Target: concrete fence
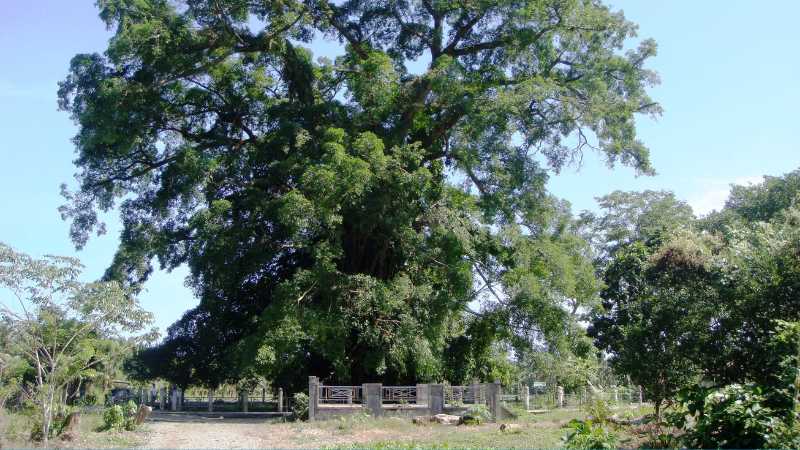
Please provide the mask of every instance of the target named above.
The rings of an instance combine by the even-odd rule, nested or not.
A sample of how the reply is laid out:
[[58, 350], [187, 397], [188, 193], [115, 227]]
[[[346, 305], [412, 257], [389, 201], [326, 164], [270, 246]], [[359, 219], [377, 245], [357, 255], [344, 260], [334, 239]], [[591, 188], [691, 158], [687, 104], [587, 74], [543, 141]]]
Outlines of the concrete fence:
[[309, 421], [322, 420], [353, 414], [365, 413], [375, 417], [394, 416], [407, 417], [445, 413], [458, 414], [465, 412], [471, 405], [485, 405], [494, 420], [502, 419], [501, 394], [500, 382], [475, 384], [467, 386], [453, 386], [441, 384], [419, 384], [412, 386], [384, 386], [380, 383], [366, 383], [359, 386], [331, 386], [321, 384], [316, 376], [309, 376]]
[[169, 389], [165, 387], [155, 388], [134, 390], [132, 399], [138, 403], [148, 405], [158, 410], [167, 411], [241, 412], [283, 412], [287, 410], [288, 399], [284, 395], [283, 388], [278, 388], [276, 396], [263, 389], [254, 396], [252, 392], [242, 391], [235, 396], [227, 395], [221, 395], [212, 389], [203, 395], [188, 396], [184, 391], [176, 387]]

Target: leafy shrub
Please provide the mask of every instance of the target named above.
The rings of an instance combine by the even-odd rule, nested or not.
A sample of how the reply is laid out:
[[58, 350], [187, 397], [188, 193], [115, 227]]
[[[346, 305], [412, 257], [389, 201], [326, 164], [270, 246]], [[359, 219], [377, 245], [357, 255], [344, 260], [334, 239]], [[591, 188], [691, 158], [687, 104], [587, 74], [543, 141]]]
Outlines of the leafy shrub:
[[138, 410], [138, 406], [136, 404], [133, 400], [128, 400], [128, 402], [124, 405], [123, 409], [124, 417], [125, 415], [124, 428], [130, 432], [136, 428], [136, 418]]
[[574, 419], [566, 425], [572, 430], [566, 435], [562, 439], [565, 448], [572, 449], [609, 449], [616, 448], [618, 444], [618, 438], [616, 434], [606, 428], [603, 424], [594, 422], [590, 420], [583, 421]]
[[600, 398], [594, 397], [582, 407], [583, 409], [592, 421], [593, 423], [602, 424], [607, 424], [612, 414], [612, 411], [610, 407], [609, 402]]
[[470, 406], [467, 410], [461, 417], [461, 423], [467, 425], [478, 425], [486, 422], [491, 420], [491, 413], [485, 405], [479, 404], [475, 404]]
[[294, 418], [298, 420], [308, 420], [309, 406], [309, 398], [307, 394], [300, 392], [293, 395], [293, 401], [292, 410]]
[[138, 410], [136, 403], [130, 400], [123, 405], [113, 405], [106, 408], [103, 415], [104, 429], [117, 431], [126, 430], [131, 431], [136, 428], [136, 418]]
[[125, 424], [125, 420], [123, 408], [119, 405], [113, 405], [105, 409], [103, 414], [104, 428], [108, 430], [115, 430], [119, 431], [123, 428]]
[[794, 431], [784, 421], [787, 412], [777, 411], [764, 405], [766, 399], [761, 387], [754, 385], [733, 384], [720, 388], [712, 388], [696, 386], [683, 390], [677, 398], [694, 420], [690, 424], [684, 414], [671, 415], [670, 422], [685, 431], [684, 443], [691, 447], [714, 448], [754, 448], [796, 446], [797, 442]]

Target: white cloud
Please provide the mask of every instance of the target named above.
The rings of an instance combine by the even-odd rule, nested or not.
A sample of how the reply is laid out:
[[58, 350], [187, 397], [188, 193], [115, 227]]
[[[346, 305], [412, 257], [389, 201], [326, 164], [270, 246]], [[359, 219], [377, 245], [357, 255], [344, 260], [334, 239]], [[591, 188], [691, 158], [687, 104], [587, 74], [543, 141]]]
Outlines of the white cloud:
[[715, 210], [721, 209], [724, 205], [730, 192], [730, 187], [732, 184], [741, 185], [751, 185], [760, 183], [764, 180], [762, 176], [745, 176], [731, 179], [711, 178], [700, 179], [697, 183], [700, 187], [694, 194], [688, 196], [687, 201], [693, 209], [695, 214], [699, 216], [708, 214]]

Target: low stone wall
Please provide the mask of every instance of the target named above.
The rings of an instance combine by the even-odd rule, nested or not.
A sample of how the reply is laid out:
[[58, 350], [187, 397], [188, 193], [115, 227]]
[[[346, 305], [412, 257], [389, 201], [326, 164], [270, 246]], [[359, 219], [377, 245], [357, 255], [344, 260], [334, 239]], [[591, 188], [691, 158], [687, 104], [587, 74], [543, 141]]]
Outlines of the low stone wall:
[[[375, 417], [402, 417], [429, 416], [444, 413], [459, 415], [466, 411], [470, 404], [464, 404], [452, 394], [453, 387], [448, 387], [451, 404], [447, 404], [448, 398], [445, 398], [445, 386], [441, 384], [419, 385], [408, 387], [384, 387], [378, 383], [368, 383], [361, 386], [321, 386], [317, 377], [311, 376], [309, 380], [309, 421], [324, 420], [355, 414], [365, 413]], [[488, 408], [494, 420], [500, 420], [503, 415], [500, 384], [497, 382], [466, 387], [458, 387], [463, 398], [465, 390], [472, 390], [471, 404], [482, 404]], [[320, 400], [320, 391], [329, 392], [335, 390], [346, 393], [344, 403], [328, 403], [332, 399], [326, 394]], [[416, 393], [406, 402], [396, 403], [392, 396], [395, 391]], [[477, 395], [479, 391], [486, 395]], [[333, 400], [342, 400], [341, 396]], [[388, 392], [385, 396], [384, 391]]]

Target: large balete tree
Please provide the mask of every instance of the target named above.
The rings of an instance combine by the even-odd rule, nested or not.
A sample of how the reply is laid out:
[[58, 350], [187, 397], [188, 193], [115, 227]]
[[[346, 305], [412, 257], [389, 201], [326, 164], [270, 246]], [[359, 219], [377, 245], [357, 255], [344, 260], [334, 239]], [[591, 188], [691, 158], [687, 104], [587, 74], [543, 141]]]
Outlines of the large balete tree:
[[[577, 160], [588, 148], [646, 175], [653, 172], [646, 147], [636, 138], [635, 116], [661, 112], [645, 91], [658, 78], [643, 65], [656, 51], [651, 39], [625, 52], [626, 40], [635, 36], [636, 26], [597, 0], [417, 1], [99, 0], [100, 17], [115, 31], [104, 54], [77, 54], [59, 91], [60, 107], [70, 112], [80, 128], [75, 140], [78, 189], [68, 191], [62, 213], [72, 224], [72, 237], [79, 248], [101, 225], [97, 213], [118, 207], [124, 227], [119, 248], [106, 276], [136, 287], [148, 279], [154, 258], [166, 269], [188, 264], [191, 284], [202, 301], [170, 333], [189, 341], [202, 360], [220, 360], [229, 380], [257, 372], [283, 385], [302, 383], [302, 374], [316, 374], [333, 381], [359, 382], [379, 378], [389, 383], [457, 376], [490, 377], [495, 343], [513, 336], [539, 343], [557, 340], [567, 318], [564, 302], [590, 301], [597, 293], [584, 249], [564, 222], [563, 206], [545, 192], [548, 175]], [[342, 54], [314, 59], [307, 47], [320, 38], [342, 43]]]

